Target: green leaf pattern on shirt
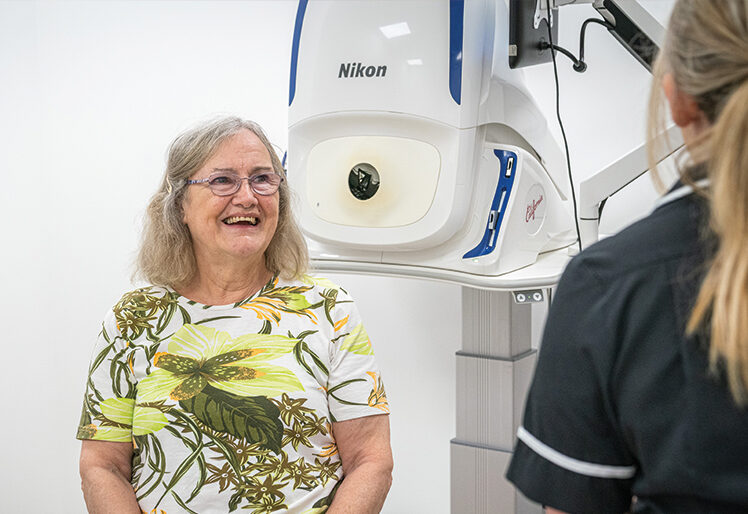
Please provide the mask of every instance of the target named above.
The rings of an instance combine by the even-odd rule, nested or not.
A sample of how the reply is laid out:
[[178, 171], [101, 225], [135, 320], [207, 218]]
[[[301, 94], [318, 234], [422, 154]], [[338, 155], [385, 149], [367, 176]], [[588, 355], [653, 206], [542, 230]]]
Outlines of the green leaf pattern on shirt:
[[[311, 407], [310, 397], [336, 402], [336, 409], [356, 409], [356, 416], [389, 411], [368, 336], [344, 291], [325, 279], [306, 278], [300, 283], [280, 284], [276, 276], [253, 297], [232, 306], [214, 308], [186, 300], [174, 292], [156, 287], [141, 288], [124, 295], [112, 310], [112, 322], [104, 324], [92, 359], [78, 438], [134, 443], [132, 482], [141, 506], [149, 512], [199, 512], [205, 495], [218, 500], [227, 512], [242, 509], [255, 514], [285, 510], [303, 494], [316, 494], [314, 502], [306, 505], [305, 512], [325, 512], [343, 475], [331, 429], [335, 416], [331, 408]], [[237, 333], [237, 327], [254, 326], [254, 333]], [[339, 375], [343, 363], [356, 376]], [[328, 351], [319, 342], [326, 337]]]

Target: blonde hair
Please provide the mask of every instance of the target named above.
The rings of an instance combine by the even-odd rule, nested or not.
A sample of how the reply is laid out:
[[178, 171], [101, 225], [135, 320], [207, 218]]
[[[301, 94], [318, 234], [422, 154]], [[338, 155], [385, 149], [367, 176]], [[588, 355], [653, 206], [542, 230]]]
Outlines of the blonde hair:
[[[243, 130], [248, 130], [257, 136], [269, 152], [274, 171], [282, 176], [286, 175], [279, 158], [260, 126], [254, 122], [231, 116], [222, 116], [199, 124], [179, 135], [172, 143], [169, 148], [166, 168], [161, 185], [151, 199], [146, 211], [144, 226], [134, 277], [143, 278], [152, 284], [166, 286], [177, 289], [186, 285], [193, 279], [197, 271], [191, 236], [188, 228], [183, 222], [182, 205], [186, 188], [186, 180], [199, 170], [225, 140]], [[265, 253], [265, 264], [270, 271], [286, 278], [297, 278], [304, 274], [308, 267], [308, 249], [291, 211], [291, 193], [287, 181], [283, 181], [279, 189], [279, 217], [276, 231]]]
[[[718, 247], [710, 263], [687, 325], [688, 334], [704, 331], [709, 337], [709, 358], [712, 371], [724, 370], [732, 396], [739, 405], [748, 405], [748, 60], [748, 0], [679, 0], [673, 10], [666, 39], [655, 66], [648, 130], [650, 143], [663, 126], [661, 82], [665, 73], [671, 73], [678, 90], [694, 98], [711, 125], [688, 147], [693, 165], [681, 171], [683, 181], [690, 184], [706, 175], [710, 180], [710, 188], [699, 192], [708, 199], [710, 211], [710, 225], [718, 239]], [[650, 144], [650, 163], [654, 170], [653, 150]]]

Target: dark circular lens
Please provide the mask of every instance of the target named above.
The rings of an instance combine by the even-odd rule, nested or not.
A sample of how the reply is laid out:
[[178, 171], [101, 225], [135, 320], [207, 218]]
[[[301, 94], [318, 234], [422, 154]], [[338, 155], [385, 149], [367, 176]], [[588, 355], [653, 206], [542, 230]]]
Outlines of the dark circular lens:
[[349, 174], [348, 181], [349, 188], [354, 197], [360, 200], [367, 200], [373, 197], [378, 191], [380, 184], [380, 177], [378, 172], [375, 167], [368, 163], [359, 163], [352, 168]]

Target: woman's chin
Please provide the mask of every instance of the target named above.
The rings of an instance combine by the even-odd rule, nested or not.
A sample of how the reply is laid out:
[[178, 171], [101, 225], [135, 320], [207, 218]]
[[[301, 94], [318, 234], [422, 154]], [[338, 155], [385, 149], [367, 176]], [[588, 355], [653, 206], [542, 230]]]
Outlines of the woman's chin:
[[266, 246], [255, 244], [240, 244], [238, 245], [233, 245], [224, 249], [221, 253], [221, 261], [234, 261], [238, 263], [264, 263], [264, 255]]

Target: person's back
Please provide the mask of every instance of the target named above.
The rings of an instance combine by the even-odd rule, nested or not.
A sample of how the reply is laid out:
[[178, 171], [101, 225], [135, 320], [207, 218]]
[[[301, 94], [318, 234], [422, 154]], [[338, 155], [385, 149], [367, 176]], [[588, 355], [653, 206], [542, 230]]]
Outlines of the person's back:
[[527, 496], [550, 507], [573, 512], [625, 512], [631, 507], [635, 513], [748, 512], [748, 259], [744, 254], [748, 241], [748, 0], [681, 0], [675, 5], [667, 42], [657, 65], [656, 88], [662, 80], [675, 122], [681, 126], [695, 165], [682, 171], [683, 178], [650, 216], [583, 252], [568, 266], [552, 305], [516, 451], [507, 475]]

